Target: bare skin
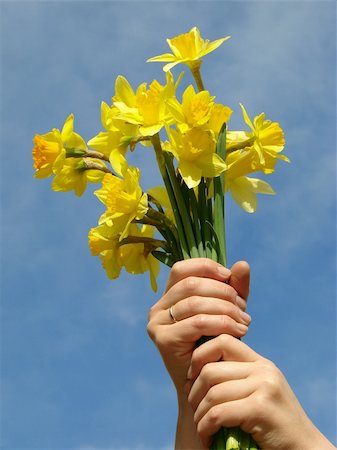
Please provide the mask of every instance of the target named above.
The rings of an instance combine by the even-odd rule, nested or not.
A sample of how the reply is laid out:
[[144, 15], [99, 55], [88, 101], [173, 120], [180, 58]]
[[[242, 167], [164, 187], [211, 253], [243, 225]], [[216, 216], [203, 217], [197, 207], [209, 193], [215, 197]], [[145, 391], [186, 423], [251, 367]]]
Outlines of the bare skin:
[[[201, 258], [178, 262], [171, 269], [165, 292], [162, 297], [151, 309], [149, 314], [148, 333], [158, 348], [176, 389], [179, 409], [175, 445], [176, 450], [209, 449], [212, 435], [222, 427], [240, 426], [243, 430], [251, 433], [262, 450], [337, 450], [320, 432], [308, 418], [280, 370], [270, 361], [259, 355], [237, 338], [246, 335], [251, 318], [245, 311], [249, 288], [249, 265], [244, 262], [238, 262], [229, 270], [208, 259]], [[197, 348], [196, 341], [203, 336], [219, 336]]]
[[198, 435], [202, 443], [202, 448], [209, 448], [212, 436], [219, 428], [237, 426], [252, 435], [262, 450], [330, 450], [335, 448], [320, 432], [309, 419], [294, 394], [281, 371], [270, 361], [262, 357], [245, 344], [229, 335], [221, 335], [215, 339], [204, 344], [194, 351], [188, 376], [189, 380], [186, 387], [189, 402], [192, 407]]
[[[229, 270], [210, 260], [201, 258], [184, 261], [175, 264], [170, 273], [165, 292], [162, 297], [151, 309], [149, 313], [148, 333], [158, 348], [176, 389], [179, 409], [176, 438], [176, 449], [200, 449], [201, 446], [194, 421], [194, 413], [188, 401], [185, 389], [187, 374], [196, 342], [201, 336], [215, 336], [226, 332], [237, 337], [243, 337], [246, 333], [251, 320], [249, 315], [244, 313], [249, 290], [249, 280], [250, 272], [248, 264], [244, 262], [238, 262]], [[169, 312], [171, 305], [174, 316], [179, 322], [173, 322]]]

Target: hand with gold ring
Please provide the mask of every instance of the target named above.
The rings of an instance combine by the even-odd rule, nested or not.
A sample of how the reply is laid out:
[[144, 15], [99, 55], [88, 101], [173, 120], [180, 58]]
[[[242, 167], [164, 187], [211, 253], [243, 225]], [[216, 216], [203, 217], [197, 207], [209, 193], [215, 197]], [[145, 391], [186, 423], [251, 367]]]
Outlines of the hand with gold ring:
[[178, 392], [182, 393], [186, 382], [187, 372], [196, 342], [201, 336], [214, 336], [225, 333], [239, 338], [246, 334], [250, 320], [250, 316], [244, 312], [249, 289], [249, 265], [244, 262], [238, 262], [230, 270], [209, 259], [203, 257], [177, 262], [171, 269], [164, 295], [151, 309], [149, 313], [148, 333], [158, 348]]

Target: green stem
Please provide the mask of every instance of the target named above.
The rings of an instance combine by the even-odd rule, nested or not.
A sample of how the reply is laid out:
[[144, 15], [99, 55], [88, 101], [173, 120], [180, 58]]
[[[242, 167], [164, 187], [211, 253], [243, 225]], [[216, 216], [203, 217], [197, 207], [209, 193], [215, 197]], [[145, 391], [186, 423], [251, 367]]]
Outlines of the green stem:
[[210, 221], [211, 217], [208, 217], [208, 210], [206, 196], [207, 198], [207, 188], [204, 177], [202, 178], [198, 187], [198, 199], [200, 219], [201, 229], [203, 239], [206, 253], [206, 257], [212, 259], [212, 238], [211, 234], [210, 229], [207, 225], [207, 221]]
[[160, 171], [168, 194], [176, 221], [183, 259], [187, 259], [191, 258], [185, 234], [184, 227], [180, 213], [177, 203], [175, 195], [167, 169], [165, 162], [165, 160], [161, 146], [159, 134], [158, 133], [153, 136], [151, 140], [155, 151], [158, 165]]
[[[225, 266], [227, 265], [226, 250], [225, 227], [224, 195], [224, 172], [219, 176], [214, 178], [214, 229], [218, 238], [219, 244], [220, 249], [218, 257], [218, 262]], [[225, 161], [226, 143], [226, 124], [224, 123], [219, 134], [216, 150], [218, 155]]]
[[190, 205], [194, 227], [195, 237], [198, 249], [198, 253], [200, 257], [206, 257], [206, 253], [204, 247], [204, 242], [202, 237], [201, 230], [200, 217], [198, 209], [198, 205], [194, 190], [187, 187], [185, 183], [183, 183], [182, 188], [186, 198]]
[[205, 90], [203, 82], [201, 76], [200, 70], [200, 66], [199, 66], [192, 69], [191, 68], [191, 72], [195, 81], [199, 91], [201, 91]]
[[149, 219], [157, 222], [157, 229], [168, 242], [170, 245], [172, 253], [176, 261], [184, 259], [182, 253], [181, 249], [179, 245], [179, 238], [175, 224], [163, 213], [159, 211], [149, 208], [146, 215]]
[[173, 189], [178, 208], [182, 222], [184, 226], [185, 233], [190, 255], [192, 258], [199, 257], [194, 231], [194, 230], [189, 212], [189, 208], [184, 199], [181, 188], [176, 175], [173, 163], [173, 157], [169, 153], [165, 152], [164, 157], [169, 177], [172, 184]]

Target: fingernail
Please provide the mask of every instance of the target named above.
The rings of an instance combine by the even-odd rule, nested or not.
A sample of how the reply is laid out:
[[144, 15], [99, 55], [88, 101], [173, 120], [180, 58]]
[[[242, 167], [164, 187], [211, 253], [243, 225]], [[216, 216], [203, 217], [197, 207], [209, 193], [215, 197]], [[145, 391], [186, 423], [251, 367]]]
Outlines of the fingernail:
[[226, 279], [230, 277], [231, 273], [231, 271], [225, 267], [219, 264], [218, 267], [218, 272], [222, 278], [223, 277], [226, 278]]
[[248, 329], [247, 325], [245, 325], [240, 323], [238, 324], [237, 325], [237, 326], [240, 332], [243, 332], [241, 333], [246, 334], [248, 330]]
[[246, 306], [246, 301], [239, 296], [236, 296], [236, 303], [239, 308], [243, 311], [245, 310]]
[[245, 312], [244, 311], [240, 311], [240, 316], [242, 321], [245, 325], [249, 325], [251, 321], [251, 316]]

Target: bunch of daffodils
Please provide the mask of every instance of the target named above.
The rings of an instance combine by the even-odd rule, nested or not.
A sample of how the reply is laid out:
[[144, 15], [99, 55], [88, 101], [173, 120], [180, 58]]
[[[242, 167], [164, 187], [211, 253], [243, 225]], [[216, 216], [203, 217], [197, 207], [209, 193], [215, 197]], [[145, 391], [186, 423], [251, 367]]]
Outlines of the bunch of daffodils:
[[[81, 196], [89, 183], [99, 183], [99, 187], [94, 193], [105, 208], [96, 226], [89, 230], [89, 246], [92, 254], [99, 257], [108, 277], [112, 279], [118, 278], [123, 268], [132, 275], [149, 272], [152, 289], [156, 291], [160, 262], [172, 267], [176, 261], [196, 257], [207, 257], [226, 265], [226, 256], [224, 198], [228, 192], [240, 207], [250, 214], [256, 211], [258, 194], [274, 195], [274, 191], [268, 182], [251, 175], [257, 172], [268, 175], [274, 172], [278, 160], [289, 161], [282, 153], [285, 143], [283, 131], [279, 124], [266, 119], [264, 112], [251, 120], [244, 106], [240, 104], [245, 131], [230, 130], [231, 107], [215, 102], [215, 96], [205, 89], [200, 70], [203, 57], [218, 48], [229, 36], [211, 42], [202, 38], [198, 29], [194, 27], [189, 32], [167, 40], [172, 53], [167, 53], [148, 59], [149, 62], [164, 62], [165, 79], [162, 83], [154, 79], [150, 84], [144, 82], [134, 90], [125, 77], [119, 75], [115, 81], [115, 91], [110, 104], [102, 102], [101, 107], [102, 130], [87, 142], [74, 130], [74, 117], [70, 114], [61, 128], [34, 137], [33, 159], [36, 178], [53, 177], [52, 189], [56, 191], [74, 191], [77, 196]], [[152, 150], [164, 184], [144, 191], [141, 186], [141, 170], [128, 164], [128, 154], [135, 151], [146, 152]], [[222, 430], [215, 436], [212, 449], [257, 449], [251, 437], [237, 429]], [[194, 81], [182, 93], [179, 87], [183, 72], [175, 79], [170, 69], [181, 63], [187, 65]]]

